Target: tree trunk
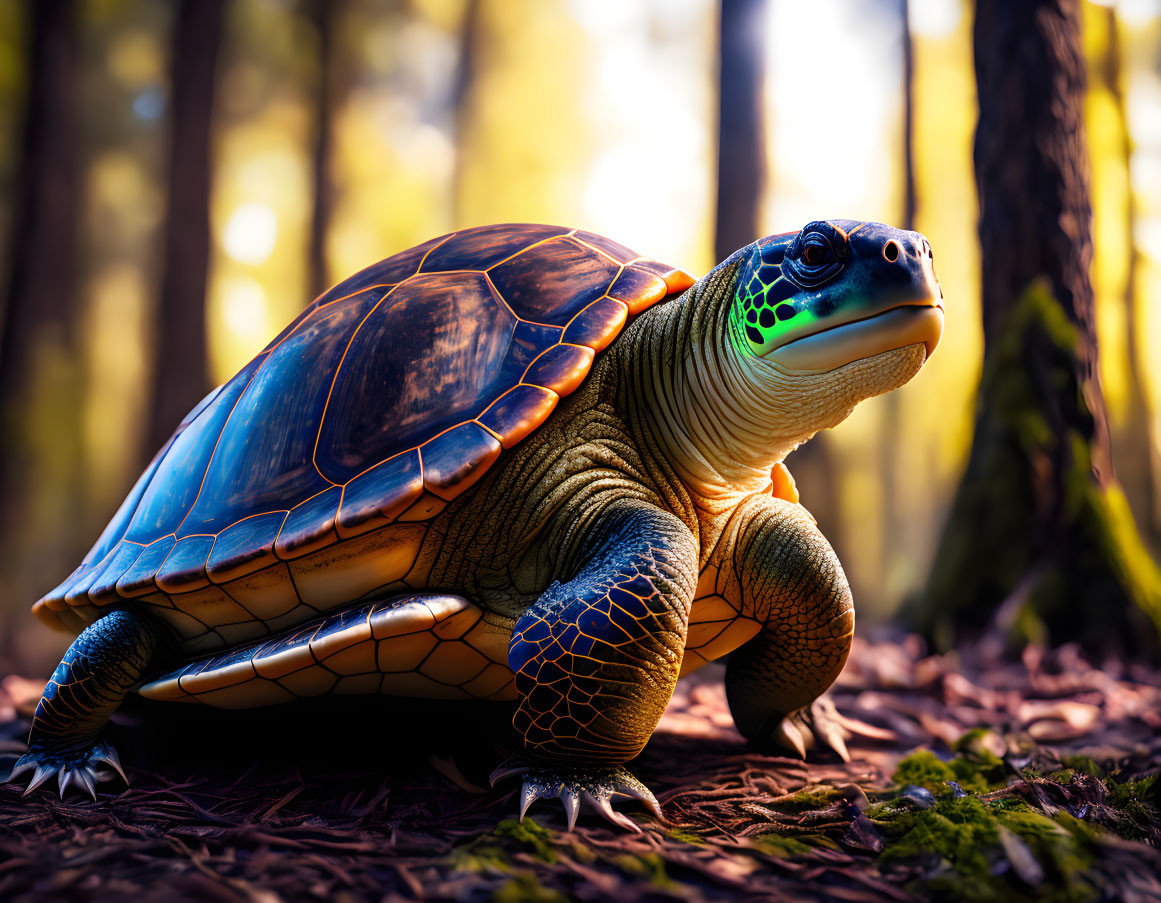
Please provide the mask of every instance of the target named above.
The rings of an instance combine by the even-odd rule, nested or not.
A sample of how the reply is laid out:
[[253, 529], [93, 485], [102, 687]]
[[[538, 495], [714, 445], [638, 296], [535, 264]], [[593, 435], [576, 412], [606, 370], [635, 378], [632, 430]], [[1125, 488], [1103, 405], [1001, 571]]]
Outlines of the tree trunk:
[[1155, 647], [1161, 627], [1161, 577], [1145, 551], [1112, 469], [1106, 413], [1097, 373], [1097, 346], [1089, 268], [1093, 248], [1082, 108], [1084, 81], [1077, 0], [978, 0], [973, 41], [980, 104], [974, 159], [979, 197], [985, 356], [972, 451], [917, 619], [943, 647], [953, 645], [958, 627], [982, 627], [991, 619], [1017, 640], [1080, 641], [1090, 648]]
[[326, 261], [326, 236], [333, 209], [334, 195], [331, 171], [333, 135], [332, 113], [336, 91], [333, 53], [335, 22], [339, 19], [342, 5], [341, 0], [308, 0], [308, 15], [315, 30], [317, 42], [317, 78], [315, 88], [315, 137], [313, 149], [313, 176], [314, 194], [308, 254], [309, 261], [308, 284], [312, 297], [316, 297], [325, 291], [330, 285]]
[[70, 0], [30, 0], [24, 5], [29, 37], [28, 103], [13, 209], [8, 280], [0, 339], [0, 528], [0, 559], [5, 562], [5, 589], [14, 597], [44, 589], [42, 582], [72, 568], [79, 538], [75, 529], [80, 468], [82, 388], [76, 328], [78, 318], [77, 271], [79, 173], [78, 162], [78, 43], [75, 4]]
[[223, 0], [182, 0], [176, 17], [172, 69], [172, 132], [168, 177], [169, 203], [165, 226], [163, 272], [157, 312], [156, 353], [146, 455], [150, 455], [165, 442], [179, 422], [210, 387], [208, 375], [205, 306], [210, 240], [209, 210], [211, 183], [211, 124], [216, 64], [222, 27]]
[[722, 0], [720, 25], [719, 144], [715, 241], [715, 258], [718, 262], [760, 237], [760, 206], [766, 182], [766, 153], [764, 131], [763, 84], [765, 69], [764, 51], [766, 0]]

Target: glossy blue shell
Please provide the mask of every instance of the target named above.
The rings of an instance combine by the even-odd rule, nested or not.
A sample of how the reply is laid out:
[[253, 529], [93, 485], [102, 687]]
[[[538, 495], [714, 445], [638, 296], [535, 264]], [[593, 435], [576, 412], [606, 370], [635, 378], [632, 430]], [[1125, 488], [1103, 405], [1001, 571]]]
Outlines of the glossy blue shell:
[[548, 418], [560, 395], [570, 393], [586, 375], [595, 354], [615, 338], [629, 316], [691, 284], [688, 276], [596, 235], [552, 226], [502, 224], [456, 232], [395, 255], [347, 279], [312, 303], [257, 356], [193, 410], [146, 470], [80, 567], [39, 603], [54, 611], [162, 591], [170, 595], [221, 583], [391, 522], [428, 492], [449, 501], [477, 481], [499, 455]]

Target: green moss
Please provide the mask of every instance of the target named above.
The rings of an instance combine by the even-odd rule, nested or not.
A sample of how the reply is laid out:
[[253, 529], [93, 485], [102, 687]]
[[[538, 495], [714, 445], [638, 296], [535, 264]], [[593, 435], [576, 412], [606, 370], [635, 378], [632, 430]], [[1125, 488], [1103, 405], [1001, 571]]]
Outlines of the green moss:
[[499, 873], [506, 874], [512, 871], [510, 856], [502, 847], [486, 842], [490, 839], [485, 837], [455, 848], [448, 855], [448, 863], [457, 871], [477, 873]]
[[920, 748], [899, 763], [892, 780], [901, 787], [912, 784], [926, 789], [938, 796], [950, 793], [948, 782], [955, 781], [967, 792], [983, 792], [1005, 786], [1006, 778], [1002, 761], [982, 747], [945, 762], [928, 749]]
[[631, 876], [644, 879], [654, 886], [661, 888], [672, 887], [674, 883], [665, 870], [665, 862], [662, 856], [657, 853], [651, 852], [638, 855], [626, 853], [614, 856], [611, 861], [616, 866]]
[[[934, 855], [946, 861], [955, 875], [934, 878], [928, 885], [938, 898], [958, 901], [1043, 900], [1064, 903], [1087, 903], [1098, 895], [1086, 877], [1094, 861], [1097, 832], [1093, 827], [1066, 816], [1049, 817], [1014, 798], [985, 801], [971, 796], [938, 800], [931, 809], [896, 809], [885, 812], [875, 822], [887, 839], [879, 861], [886, 865]], [[1022, 841], [1044, 872], [1043, 884], [1031, 890], [1010, 872], [993, 875], [993, 865], [1003, 858], [1000, 827], [1008, 829]]]
[[493, 831], [494, 836], [500, 838], [508, 838], [520, 845], [532, 856], [546, 863], [555, 863], [558, 857], [552, 842], [553, 833], [535, 822], [529, 817], [522, 822], [512, 819], [502, 820]]
[[1161, 822], [1161, 812], [1158, 811], [1159, 795], [1158, 775], [1154, 774], [1132, 781], [1118, 782], [1112, 777], [1105, 780], [1108, 795], [1107, 804], [1116, 811], [1121, 817], [1115, 827], [1118, 835], [1127, 839], [1139, 840], [1149, 838], [1148, 826]]
[[836, 795], [834, 788], [821, 788], [812, 790], [802, 790], [783, 802], [786, 807], [800, 811], [812, 811], [826, 808], [832, 804]]
[[934, 853], [948, 860], [956, 871], [965, 875], [986, 873], [989, 865], [985, 847], [998, 843], [999, 836], [995, 820], [988, 812], [984, 804], [973, 796], [939, 801], [929, 810], [899, 810], [890, 821], [882, 825], [891, 839], [884, 847], [880, 860], [888, 862]]
[[776, 858], [793, 858], [808, 855], [820, 849], [837, 850], [838, 846], [834, 841], [824, 835], [815, 833], [790, 836], [771, 833], [754, 839], [754, 847]]
[[483, 835], [453, 849], [448, 857], [449, 863], [458, 871], [512, 873], [511, 851], [524, 852], [545, 863], [556, 863], [558, 854], [552, 842], [553, 834], [529, 818], [522, 823], [512, 819], [502, 820], [489, 835]]
[[493, 893], [492, 898], [495, 903], [569, 903], [569, 898], [555, 890], [545, 887], [538, 882], [533, 874], [526, 872], [521, 872], [496, 889]]
[[930, 749], [920, 748], [899, 762], [894, 775], [893, 781], [900, 786], [911, 784], [922, 787], [936, 794], [948, 792], [947, 782], [956, 780], [956, 774], [949, 765], [941, 760]]
[[675, 828], [666, 832], [669, 837], [680, 842], [691, 844], [700, 845], [705, 843], [704, 837], [694, 832], [679, 828]]
[[1105, 774], [1104, 770], [1089, 756], [1076, 754], [1078, 755], [1065, 755], [1061, 757], [1061, 762], [1066, 768], [1072, 771], [1089, 775], [1094, 777], [1103, 778]]

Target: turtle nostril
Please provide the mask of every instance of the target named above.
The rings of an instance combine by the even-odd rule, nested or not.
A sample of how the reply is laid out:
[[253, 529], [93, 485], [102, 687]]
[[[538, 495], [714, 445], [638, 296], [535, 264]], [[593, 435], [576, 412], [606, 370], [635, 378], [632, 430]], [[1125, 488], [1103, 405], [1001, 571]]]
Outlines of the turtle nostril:
[[882, 253], [884, 258], [889, 262], [893, 262], [897, 260], [900, 254], [900, 249], [898, 244], [894, 241], [890, 239], [883, 247]]

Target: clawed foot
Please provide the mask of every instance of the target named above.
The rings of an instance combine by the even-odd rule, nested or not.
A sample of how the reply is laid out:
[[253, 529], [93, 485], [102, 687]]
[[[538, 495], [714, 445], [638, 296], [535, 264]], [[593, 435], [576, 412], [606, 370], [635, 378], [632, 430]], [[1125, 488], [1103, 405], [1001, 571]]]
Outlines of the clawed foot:
[[100, 781], [109, 780], [118, 775], [129, 784], [115, 749], [103, 740], [98, 740], [95, 744], [78, 749], [56, 750], [34, 741], [27, 752], [18, 759], [9, 774], [1, 783], [10, 782], [29, 770], [34, 773], [23, 795], [30, 793], [56, 774], [61, 798], [72, 783], [84, 788], [95, 801], [97, 799], [96, 786]]
[[581, 765], [549, 767], [523, 756], [514, 756], [494, 771], [490, 779], [492, 785], [508, 777], [523, 775], [524, 779], [521, 794], [520, 821], [536, 799], [557, 798], [563, 803], [570, 831], [574, 826], [582, 807], [627, 830], [641, 833], [641, 828], [626, 816], [612, 808], [612, 803], [621, 800], [638, 800], [651, 810], [659, 819], [663, 818], [660, 806], [651, 791], [622, 766], [585, 766]]
[[796, 754], [800, 758], [805, 759], [807, 750], [813, 748], [819, 741], [839, 755], [843, 761], [850, 762], [850, 757], [845, 741], [849, 735], [842, 723], [842, 719], [832, 701], [826, 696], [818, 698], [808, 706], [783, 718], [773, 731], [772, 741], [777, 745]]

